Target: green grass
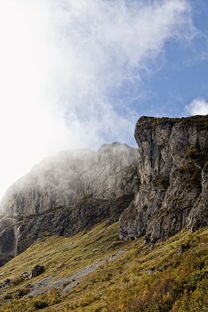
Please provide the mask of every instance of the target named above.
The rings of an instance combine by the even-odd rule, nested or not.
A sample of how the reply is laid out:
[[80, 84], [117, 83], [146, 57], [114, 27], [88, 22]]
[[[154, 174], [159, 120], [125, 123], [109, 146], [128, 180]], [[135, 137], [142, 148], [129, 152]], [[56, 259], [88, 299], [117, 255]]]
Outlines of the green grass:
[[[142, 238], [135, 241], [123, 242], [118, 240], [118, 222], [108, 227], [103, 223], [96, 226], [88, 232], [83, 232], [68, 238], [55, 236], [47, 237], [37, 242], [20, 255], [15, 258], [0, 269], [0, 273], [5, 273], [0, 278], [0, 283], [7, 278], [16, 278], [17, 283], [11, 284], [9, 288], [4, 290], [2, 294], [5, 297], [0, 300], [8, 303], [0, 307], [0, 311], [9, 312], [28, 311], [26, 312], [42, 311], [53, 312], [62, 311], [67, 312], [71, 311], [80, 312], [167, 312], [189, 312], [208, 311], [208, 229], [203, 229], [195, 233], [186, 232], [180, 233], [169, 239], [153, 246], [144, 244]], [[61, 289], [51, 290], [44, 294], [32, 298], [26, 294], [20, 298], [15, 298], [17, 291], [26, 289], [28, 283], [34, 284], [45, 277], [50, 276], [57, 279], [74, 273], [102, 259], [115, 253], [121, 249], [126, 252], [113, 261], [103, 265], [87, 276], [80, 279], [79, 284], [66, 295], [60, 296]], [[32, 269], [37, 264], [45, 266], [45, 272], [39, 276], [29, 281], [18, 279], [21, 274]], [[182, 245], [187, 247], [181, 255], [179, 250]]]

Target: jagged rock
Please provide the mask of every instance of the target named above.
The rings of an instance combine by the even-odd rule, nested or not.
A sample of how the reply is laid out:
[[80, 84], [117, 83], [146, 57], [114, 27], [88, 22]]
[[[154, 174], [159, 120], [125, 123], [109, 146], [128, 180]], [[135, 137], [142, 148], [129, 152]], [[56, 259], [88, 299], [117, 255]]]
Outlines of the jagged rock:
[[152, 242], [166, 238], [185, 228], [189, 228], [195, 230], [203, 226], [208, 225], [208, 195], [207, 197], [208, 186], [208, 116], [195, 116], [186, 118], [162, 118], [144, 117], [140, 118], [136, 126], [135, 133], [135, 137], [139, 146], [139, 172], [141, 180], [140, 188], [136, 195], [134, 202], [131, 206], [124, 211], [120, 219], [120, 238], [127, 239], [136, 238], [145, 234], [145, 240]]

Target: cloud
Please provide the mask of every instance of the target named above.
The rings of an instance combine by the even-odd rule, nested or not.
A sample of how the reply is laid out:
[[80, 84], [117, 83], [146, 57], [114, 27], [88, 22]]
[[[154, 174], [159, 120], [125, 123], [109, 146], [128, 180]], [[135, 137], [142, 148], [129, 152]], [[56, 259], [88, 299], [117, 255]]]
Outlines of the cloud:
[[0, 98], [0, 131], [1, 153], [0, 170], [1, 174], [0, 183], [0, 188], [3, 189], [20, 175], [27, 171], [36, 162], [48, 155], [53, 154], [62, 149], [85, 147], [96, 148], [102, 143], [117, 140], [128, 142], [133, 135], [134, 123], [139, 114], [139, 106], [137, 112], [132, 108], [129, 101], [124, 103], [116, 95], [122, 90], [128, 89], [129, 85], [140, 85], [144, 73], [149, 73], [156, 68], [158, 63], [165, 51], [165, 45], [168, 40], [189, 40], [195, 33], [191, 18], [191, 11], [188, 1], [182, 0], [147, 1], [139, 0], [43, 0], [9, 0], [0, 2], [0, 34], [1, 40], [0, 63], [0, 83], [1, 87]]
[[[75, 139], [81, 143], [85, 143], [95, 145], [99, 144], [103, 137], [103, 133], [114, 139], [127, 140], [133, 132], [134, 123], [128, 103], [123, 103], [124, 108], [118, 109], [115, 102], [112, 102], [111, 95], [116, 90], [125, 88], [127, 82], [138, 85], [142, 79], [142, 73], [151, 71], [152, 65], [156, 63], [164, 50], [166, 41], [173, 38], [187, 38], [193, 34], [193, 29], [190, 19], [190, 8], [185, 1], [156, 1], [152, 2], [137, 1], [127, 2], [119, 0], [115, 1], [90, 1], [79, 0], [75, 1], [61, 1], [58, 5], [52, 6], [52, 19], [56, 21], [54, 26], [56, 58], [52, 63], [58, 65], [52, 70], [55, 75], [55, 90], [65, 103], [65, 111], [71, 129], [78, 127], [79, 137]], [[59, 97], [57, 103], [59, 107]]]
[[186, 107], [187, 112], [191, 115], [207, 115], [208, 113], [208, 102], [203, 98], [196, 98], [188, 105]]

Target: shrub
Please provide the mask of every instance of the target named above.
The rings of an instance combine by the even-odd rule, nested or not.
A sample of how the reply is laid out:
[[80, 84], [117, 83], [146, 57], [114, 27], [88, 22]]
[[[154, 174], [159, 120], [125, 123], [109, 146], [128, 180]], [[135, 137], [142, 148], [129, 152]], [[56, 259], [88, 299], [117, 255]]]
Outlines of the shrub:
[[48, 303], [44, 301], [43, 301], [39, 300], [41, 301], [35, 301], [33, 304], [34, 306], [37, 310], [42, 309], [48, 306]]

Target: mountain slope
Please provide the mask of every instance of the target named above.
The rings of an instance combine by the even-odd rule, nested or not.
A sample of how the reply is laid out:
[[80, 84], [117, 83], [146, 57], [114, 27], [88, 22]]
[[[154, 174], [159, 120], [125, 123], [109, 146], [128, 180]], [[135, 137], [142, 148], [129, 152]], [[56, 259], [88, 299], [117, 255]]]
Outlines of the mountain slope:
[[[67, 238], [55, 236], [46, 236], [1, 268], [0, 273], [1, 292], [0, 311], [6, 311], [15, 312], [24, 310], [32, 312], [37, 310], [54, 312], [59, 311], [88, 311], [92, 312], [99, 311], [131, 312], [136, 311], [154, 312], [158, 311], [187, 312], [208, 311], [208, 230], [204, 229], [194, 233], [186, 232], [178, 234], [163, 242], [153, 245], [144, 245], [143, 238], [133, 241], [121, 242], [118, 238], [118, 222], [108, 227], [105, 222], [95, 226], [92, 230], [79, 233], [72, 237]], [[44, 266], [45, 271], [38, 276], [30, 279], [23, 273], [32, 270], [36, 264]], [[11, 280], [3, 287], [2, 282], [9, 278]]]

